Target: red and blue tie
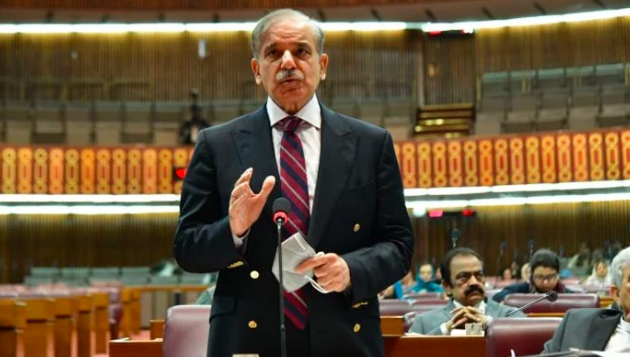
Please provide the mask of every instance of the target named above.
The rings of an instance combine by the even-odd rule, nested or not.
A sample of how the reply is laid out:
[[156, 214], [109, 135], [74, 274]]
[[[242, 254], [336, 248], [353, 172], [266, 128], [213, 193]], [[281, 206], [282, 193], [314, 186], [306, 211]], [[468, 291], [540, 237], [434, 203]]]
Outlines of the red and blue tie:
[[[302, 121], [299, 117], [289, 116], [279, 123], [284, 132], [280, 147], [280, 175], [282, 196], [288, 199], [291, 203], [292, 209], [283, 231], [283, 239], [286, 239], [299, 231], [305, 239], [307, 237], [308, 225], [310, 216], [308, 186], [305, 159], [302, 144], [296, 132]], [[308, 321], [308, 311], [303, 288], [291, 293], [284, 292], [284, 313], [299, 329], [303, 329]]]

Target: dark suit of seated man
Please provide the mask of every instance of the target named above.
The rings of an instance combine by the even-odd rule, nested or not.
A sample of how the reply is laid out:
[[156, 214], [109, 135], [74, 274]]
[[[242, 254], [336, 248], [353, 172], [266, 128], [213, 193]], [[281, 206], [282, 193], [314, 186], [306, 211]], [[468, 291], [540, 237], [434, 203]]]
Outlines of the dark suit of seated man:
[[553, 290], [559, 293], [574, 293], [570, 289], [566, 288], [559, 280], [560, 263], [557, 255], [553, 252], [547, 249], [541, 249], [532, 255], [529, 263], [531, 268], [532, 273], [529, 281], [513, 284], [506, 287], [501, 291], [493, 296], [493, 300], [497, 302], [502, 302], [508, 295], [517, 293], [526, 294], [535, 294], [546, 293]]
[[[511, 307], [501, 305], [493, 301], [488, 301], [485, 297], [485, 277], [483, 273], [483, 263], [481, 258], [474, 250], [467, 248], [455, 248], [447, 253], [442, 263], [441, 270], [443, 274], [443, 286], [448, 295], [452, 296], [450, 303], [443, 307], [416, 316], [409, 332], [430, 335], [451, 335], [452, 329], [463, 329], [466, 323], [481, 323], [484, 328], [494, 318], [504, 317], [515, 309]], [[525, 317], [520, 311], [511, 316], [518, 317]]]
[[619, 309], [608, 308], [604, 309], [577, 309], [569, 310], [551, 340], [545, 344], [544, 353], [560, 352], [567, 351], [572, 348], [587, 350], [614, 352], [630, 352], [630, 248], [625, 248], [615, 257], [611, 265], [611, 271], [613, 275], [613, 284], [610, 289], [611, 295]]

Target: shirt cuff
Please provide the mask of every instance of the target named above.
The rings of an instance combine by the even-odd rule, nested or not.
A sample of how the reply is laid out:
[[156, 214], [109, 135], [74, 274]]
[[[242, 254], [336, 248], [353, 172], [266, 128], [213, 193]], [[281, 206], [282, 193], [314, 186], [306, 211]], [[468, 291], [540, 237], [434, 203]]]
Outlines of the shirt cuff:
[[232, 235], [235, 246], [237, 249], [241, 248], [244, 244], [245, 241], [249, 234], [250, 230], [249, 228], [243, 235], [244, 236], [238, 237], [237, 235], [233, 234]]
[[446, 327], [446, 323], [442, 323], [440, 326], [440, 331], [441, 329], [442, 335], [443, 335], [447, 336], [451, 334], [450, 333]]

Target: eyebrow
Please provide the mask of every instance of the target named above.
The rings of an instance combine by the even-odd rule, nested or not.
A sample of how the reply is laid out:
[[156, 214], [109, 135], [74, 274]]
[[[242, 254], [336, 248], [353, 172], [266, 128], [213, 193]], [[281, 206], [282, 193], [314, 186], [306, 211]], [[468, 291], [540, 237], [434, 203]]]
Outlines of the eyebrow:
[[[301, 40], [303, 41], [298, 41], [291, 44], [291, 45], [302, 46], [306, 46], [310, 48], [312, 48], [312, 46], [310, 42], [306, 40]], [[278, 44], [277, 42], [272, 42], [263, 48], [263, 51], [266, 51], [279, 45]]]

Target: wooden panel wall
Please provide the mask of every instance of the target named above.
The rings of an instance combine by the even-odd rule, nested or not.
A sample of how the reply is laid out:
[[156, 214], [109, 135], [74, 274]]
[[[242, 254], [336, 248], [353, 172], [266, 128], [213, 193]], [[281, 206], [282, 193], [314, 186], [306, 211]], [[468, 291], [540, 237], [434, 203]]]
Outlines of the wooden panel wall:
[[[630, 245], [628, 233], [630, 210], [630, 201], [619, 201], [615, 202], [603, 202], [522, 206], [484, 207], [475, 208], [477, 214], [475, 218], [461, 218], [453, 219], [447, 218], [433, 219], [426, 217], [414, 219], [417, 240], [416, 257], [418, 261], [434, 258], [438, 265], [447, 250], [451, 248], [450, 232], [454, 227], [462, 232], [458, 246], [468, 246], [480, 253], [485, 259], [487, 273], [492, 276], [498, 271], [497, 264], [506, 267], [513, 261], [516, 251], [516, 259], [519, 264], [526, 262], [529, 256], [528, 243], [530, 239], [534, 239], [534, 251], [541, 248], [547, 248], [557, 251], [563, 246], [566, 256], [571, 256], [578, 252], [581, 242], [587, 242], [592, 250], [603, 248], [606, 241], [621, 241], [624, 247]], [[507, 249], [502, 261], [498, 261], [500, 244], [507, 241]]]
[[[193, 1], [171, 0], [156, 1], [152, 0], [102, 0], [95, 2], [88, 0], [40, 0], [36, 1], [28, 0], [3, 0], [3, 6], [9, 8], [69, 9], [88, 9], [93, 10], [97, 9], [110, 10], [132, 9], [143, 10], [215, 10], [255, 8], [262, 9], [292, 7], [311, 7], [316, 8], [321, 7], [381, 5], [390, 5], [401, 4], [443, 2], [447, 0], [309, 0], [308, 2], [301, 0], [233, 0], [229, 1], [221, 0], [197, 0]], [[457, 0], [460, 2], [473, 0]]]
[[[88, 100], [171, 101], [187, 100], [190, 88], [199, 88], [201, 100], [253, 99], [264, 100], [264, 91], [255, 85], [250, 64], [252, 56], [249, 43], [250, 32], [128, 34], [32, 34], [0, 35], [0, 86], [2, 96], [7, 99], [63, 100], [84, 101]], [[352, 98], [369, 96], [380, 98], [387, 97], [412, 98], [415, 92], [417, 31], [351, 32], [327, 32], [326, 51], [330, 57], [330, 71], [323, 89], [336, 97]], [[199, 40], [206, 40], [207, 57], [201, 59], [198, 54]]]
[[153, 265], [164, 259], [172, 256], [172, 242], [178, 214], [139, 214], [135, 215], [7, 215], [0, 216], [0, 253], [2, 259], [2, 282], [19, 282], [28, 271], [28, 266], [69, 266], [84, 267], [129, 266], [146, 266]]
[[[451, 247], [450, 232], [454, 227], [463, 232], [458, 245], [472, 247], [485, 257], [487, 273], [492, 274], [497, 271], [497, 264], [508, 265], [513, 260], [516, 249], [519, 265], [528, 258], [528, 240], [535, 239], [535, 249], [546, 247], [556, 250], [563, 246], [567, 255], [574, 255], [582, 242], [588, 242], [592, 249], [601, 248], [606, 241], [619, 241], [628, 246], [628, 228], [630, 213], [630, 201], [592, 203], [494, 207], [476, 207], [477, 217], [470, 219], [431, 219], [424, 217], [413, 220], [416, 239], [416, 260], [433, 259], [439, 264], [445, 252]], [[148, 214], [142, 215], [63, 216], [59, 215], [14, 215], [0, 216], [0, 249], [2, 282], [20, 282], [30, 265], [49, 266], [56, 264], [60, 266], [141, 266], [152, 265], [167, 257], [172, 257], [172, 241], [178, 214]], [[499, 247], [502, 241], [507, 242], [508, 248], [501, 262], [497, 261]]]
[[551, 25], [478, 30], [476, 34], [477, 68], [479, 75], [485, 72], [560, 67], [582, 66], [609, 63], [630, 62], [630, 17], [620, 17], [622, 18], [583, 22], [555, 24]]
[[[612, 19], [538, 26], [515, 27], [478, 30], [474, 35], [474, 39], [467, 38], [427, 37], [424, 41], [424, 71], [426, 104], [438, 104], [471, 103], [475, 101], [475, 82], [478, 77], [487, 72], [582, 66], [612, 63], [630, 62], [630, 17]], [[433, 70], [434, 76], [429, 75]]]
[[466, 37], [454, 38], [434, 36], [426, 36], [423, 40], [423, 48], [425, 103], [429, 105], [438, 104], [467, 103], [473, 103], [475, 88], [475, 42], [474, 37]]

